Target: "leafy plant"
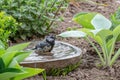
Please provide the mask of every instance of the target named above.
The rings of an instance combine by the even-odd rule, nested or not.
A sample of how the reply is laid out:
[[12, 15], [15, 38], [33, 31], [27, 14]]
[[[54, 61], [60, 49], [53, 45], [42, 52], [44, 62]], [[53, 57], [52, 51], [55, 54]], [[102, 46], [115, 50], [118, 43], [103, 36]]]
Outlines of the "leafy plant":
[[[112, 23], [112, 25], [111, 29], [113, 29], [120, 24], [120, 6], [117, 11], [113, 14], [112, 14], [110, 18]], [[119, 41], [120, 39], [120, 34], [119, 37], [118, 36], [117, 41]]]
[[0, 79], [3, 80], [21, 80], [28, 77], [33, 76], [44, 71], [44, 69], [30, 68], [20, 66], [19, 63], [25, 59], [31, 52], [32, 51], [23, 51], [24, 48], [28, 45], [29, 45], [29, 43], [25, 43], [16, 45], [8, 48], [6, 50], [4, 46], [4, 45], [0, 40]]
[[56, 15], [57, 17], [59, 10], [60, 10], [64, 7], [63, 4], [65, 3], [64, 0], [1, 0], [0, 3], [0, 10], [4, 11], [9, 14], [13, 16], [19, 23], [23, 23], [22, 24], [19, 28], [15, 36], [13, 37], [19, 37], [23, 39], [23, 40], [27, 38], [28, 37], [33, 37], [31, 36], [36, 35], [38, 36], [43, 35], [49, 32], [52, 25], [55, 20], [57, 20], [57, 19]]
[[[119, 38], [120, 32], [120, 25], [118, 25], [113, 29], [111, 29], [112, 25], [111, 21], [106, 18], [102, 15], [98, 13], [94, 14], [96, 13], [80, 13], [76, 15], [75, 15], [73, 19], [76, 22], [82, 25], [83, 27], [84, 28], [74, 31], [67, 31], [60, 34], [59, 36], [66, 37], [84, 37], [93, 47], [96, 51], [98, 55], [100, 58], [102, 66], [109, 67], [113, 65], [118, 57], [119, 57], [120, 53], [120, 49], [117, 50], [119, 51], [115, 51], [115, 44], [117, 41], [118, 36]], [[102, 54], [101, 52], [96, 46], [90, 39], [90, 38], [94, 39], [100, 46], [102, 51]]]
[[112, 14], [110, 18], [113, 25], [112, 25], [111, 29], [113, 29], [118, 25], [120, 24], [120, 6], [117, 11], [113, 14]]
[[17, 28], [18, 24], [14, 18], [11, 16], [4, 13], [6, 12], [0, 12], [0, 39], [7, 47], [7, 44], [9, 36], [13, 36], [15, 33], [18, 27]]

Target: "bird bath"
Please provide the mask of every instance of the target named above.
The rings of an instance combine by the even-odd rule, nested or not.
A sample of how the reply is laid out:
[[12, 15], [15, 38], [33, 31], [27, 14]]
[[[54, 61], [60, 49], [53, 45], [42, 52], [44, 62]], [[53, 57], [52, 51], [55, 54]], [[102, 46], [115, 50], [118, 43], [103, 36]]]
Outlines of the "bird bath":
[[[41, 68], [45, 68], [43, 69], [49, 70], [55, 68], [61, 68], [66, 67], [66, 66], [75, 64], [80, 61], [81, 53], [82, 53], [81, 49], [69, 44], [64, 42], [57, 41], [56, 40], [55, 45], [52, 51], [50, 51], [54, 54], [49, 56], [47, 55], [39, 55], [34, 52], [22, 62], [21, 61], [21, 65], [28, 67]], [[33, 41], [35, 42], [31, 42], [31, 43], [28, 47], [27, 49], [31, 49], [40, 41]]]

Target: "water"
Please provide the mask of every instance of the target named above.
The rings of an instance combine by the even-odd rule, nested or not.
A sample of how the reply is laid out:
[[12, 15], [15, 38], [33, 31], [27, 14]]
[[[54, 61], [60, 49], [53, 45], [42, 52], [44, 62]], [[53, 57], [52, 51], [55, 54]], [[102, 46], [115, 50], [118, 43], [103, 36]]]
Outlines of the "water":
[[[77, 50], [78, 52], [78, 50], [71, 45], [69, 44], [57, 41], [56, 40], [55, 45], [52, 51], [50, 52], [54, 55], [39, 55], [34, 52], [33, 53], [28, 56], [30, 57], [28, 57], [23, 61], [26, 62], [44, 62], [49, 61], [60, 60], [75, 57], [73, 56], [80, 55], [80, 53], [78, 54]], [[39, 41], [34, 41], [36, 42], [33, 42], [29, 45], [27, 49], [32, 49], [38, 42]]]

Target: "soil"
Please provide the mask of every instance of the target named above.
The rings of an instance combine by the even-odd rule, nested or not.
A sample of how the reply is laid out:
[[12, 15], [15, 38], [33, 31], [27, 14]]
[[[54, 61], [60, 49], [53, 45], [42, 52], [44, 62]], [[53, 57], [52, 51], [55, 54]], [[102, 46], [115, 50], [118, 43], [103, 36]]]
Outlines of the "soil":
[[[99, 59], [95, 51], [91, 45], [83, 39], [71, 38], [62, 38], [58, 37], [57, 40], [63, 41], [71, 44], [83, 49], [84, 50], [86, 50], [86, 53], [83, 54], [82, 61], [81, 65], [76, 69], [68, 74], [69, 75], [63, 76], [47, 76], [47, 80], [120, 80], [120, 60], [119, 58], [113, 66], [114, 67], [108, 68], [100, 68], [98, 67], [98, 63], [100, 63]], [[78, 28], [82, 27], [72, 21], [72, 18], [76, 13], [84, 11], [87, 12], [97, 12], [101, 13], [108, 18], [109, 18], [111, 14], [115, 12], [115, 11], [118, 7], [120, 4], [120, 0], [92, 0], [94, 1], [101, 4], [105, 4], [106, 6], [101, 5], [97, 5], [89, 3], [83, 2], [79, 2], [79, 5], [74, 4], [70, 4], [70, 5], [66, 11], [63, 15], [64, 17], [64, 21], [59, 23], [58, 27], [55, 29], [54, 30], [54, 34], [58, 34], [64, 31], [69, 27], [75, 27], [75, 25]], [[31, 78], [25, 80], [43, 80], [42, 76], [41, 76], [38, 75]], [[118, 42], [117, 45], [118, 49], [120, 46], [120, 45]]]

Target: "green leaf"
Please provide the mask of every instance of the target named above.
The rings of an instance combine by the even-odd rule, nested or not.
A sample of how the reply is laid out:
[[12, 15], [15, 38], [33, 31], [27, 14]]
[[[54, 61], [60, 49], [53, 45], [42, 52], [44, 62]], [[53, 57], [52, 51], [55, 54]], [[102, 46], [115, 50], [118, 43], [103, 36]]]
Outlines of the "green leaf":
[[23, 69], [26, 73], [20, 75], [14, 78], [14, 80], [22, 80], [28, 77], [34, 76], [35, 75], [44, 71], [44, 69], [39, 69], [35, 68], [37, 69], [29, 68], [23, 68]]
[[18, 72], [16, 73], [22, 72], [22, 70], [14, 68], [5, 68], [2, 70], [0, 70], [0, 73], [11, 72]]
[[119, 7], [116, 12], [116, 16], [115, 16], [117, 20], [120, 20], [120, 7]]
[[79, 13], [73, 17], [73, 21], [74, 21], [79, 24], [83, 27], [85, 28], [94, 29], [94, 27], [91, 23], [91, 21], [93, 18], [97, 13]]
[[25, 29], [27, 25], [24, 23], [21, 25], [22, 30], [23, 29]]
[[19, 51], [22, 50], [27, 47], [30, 43], [29, 41], [28, 43], [24, 43], [13, 46], [9, 47], [6, 51], [7, 52]]
[[0, 56], [1, 56], [5, 53], [5, 49], [0, 49]]
[[[118, 25], [113, 31], [113, 36], [117, 38], [120, 34], [120, 25]], [[119, 40], [120, 40], [120, 39], [119, 38]]]
[[101, 39], [106, 41], [109, 36], [112, 35], [112, 31], [110, 30], [102, 29], [104, 30], [99, 31], [96, 35], [100, 37]]
[[18, 63], [22, 61], [27, 57], [28, 57], [31, 52], [30, 50], [29, 52], [27, 51], [25, 52], [21, 52], [17, 53], [17, 54], [14, 59], [17, 60]]
[[4, 69], [5, 67], [5, 65], [3, 60], [0, 56], [0, 70]]
[[[108, 37], [112, 35], [112, 31], [111, 30], [106, 30], [106, 29], [104, 29], [100, 31], [96, 34], [96, 36], [99, 36], [101, 40], [101, 45], [103, 47], [104, 44], [107, 47], [107, 50], [108, 52], [111, 52], [109, 51], [110, 45], [112, 45], [111, 39]], [[109, 47], [108, 46], [109, 45]], [[110, 41], [110, 42], [109, 41]], [[99, 43], [99, 42], [98, 43]], [[111, 42], [111, 43], [110, 43]], [[109, 44], [108, 43], [109, 43]]]
[[120, 41], [120, 34], [117, 38], [117, 41]]
[[91, 30], [91, 32], [95, 35], [102, 30], [100, 29], [94, 29], [96, 30]]
[[[12, 78], [16, 76], [20, 76], [18, 75], [22, 74], [22, 71], [18, 69], [10, 68], [8, 68], [2, 71], [0, 71], [0, 79], [3, 80], [10, 80], [10, 78]], [[2, 73], [1, 74], [1, 72], [2, 72]]]
[[91, 22], [95, 29], [110, 29], [112, 25], [111, 21], [110, 21], [102, 15], [101, 14], [97, 14], [92, 20]]
[[101, 46], [102, 42], [101, 38], [94, 33], [93, 30], [85, 28], [81, 28], [83, 29], [79, 29], [87, 34], [86, 35], [92, 38], [96, 41], [97, 41]]
[[20, 35], [21, 39], [25, 40], [27, 37], [24, 33], [23, 35]]
[[21, 67], [15, 59], [13, 59], [9, 65], [8, 67], [11, 68], [21, 69]]
[[6, 67], [8, 66], [16, 54], [16, 52], [12, 52], [10, 53], [6, 53], [1, 56], [3, 60]]
[[84, 32], [80, 31], [67, 31], [65, 32], [64, 32], [58, 35], [58, 36], [65, 37], [85, 37], [86, 35]]
[[112, 14], [110, 18], [111, 18], [112, 25], [111, 29], [112, 31], [115, 27], [116, 29], [116, 25], [117, 27], [120, 23], [120, 20], [118, 20], [115, 18], [115, 14], [113, 14], [113, 16]]
[[5, 49], [5, 46], [1, 40], [0, 41], [0, 49]]
[[73, 16], [73, 19], [75, 19], [82, 15], [88, 14], [88, 12], [81, 12]]

